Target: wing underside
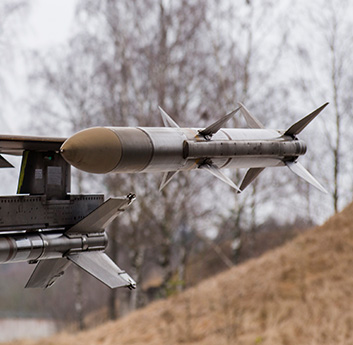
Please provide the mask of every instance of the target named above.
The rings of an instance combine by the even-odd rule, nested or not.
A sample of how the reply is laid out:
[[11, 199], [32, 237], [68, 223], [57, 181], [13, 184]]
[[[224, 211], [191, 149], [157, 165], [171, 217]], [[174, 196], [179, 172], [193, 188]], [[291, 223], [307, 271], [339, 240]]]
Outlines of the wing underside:
[[22, 155], [23, 151], [58, 151], [66, 138], [45, 137], [25, 136], [0, 135], [0, 154], [18, 155]]

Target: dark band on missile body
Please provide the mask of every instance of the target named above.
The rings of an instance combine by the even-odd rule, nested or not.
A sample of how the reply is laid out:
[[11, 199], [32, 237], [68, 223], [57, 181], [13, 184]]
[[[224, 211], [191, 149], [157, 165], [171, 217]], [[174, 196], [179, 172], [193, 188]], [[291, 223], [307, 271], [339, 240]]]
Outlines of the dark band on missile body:
[[124, 131], [118, 131], [113, 128], [108, 128], [116, 135], [120, 142], [121, 155], [120, 159], [116, 165], [111, 171], [118, 170], [122, 172], [129, 172], [132, 170], [138, 172], [143, 170], [147, 167], [153, 156], [153, 152], [154, 150], [152, 141], [146, 133], [139, 128], [125, 128]]
[[10, 237], [5, 237], [6, 242], [7, 240], [9, 250], [7, 259], [4, 261], [6, 262], [10, 261], [12, 259], [15, 254], [16, 250], [16, 248], [13, 242]]
[[150, 158], [148, 162], [142, 170], [146, 169], [150, 164], [155, 154], [155, 149], [154, 144], [150, 136], [143, 128], [139, 127], [136, 127], [145, 134], [148, 138], [150, 142], [151, 146], [151, 154]]

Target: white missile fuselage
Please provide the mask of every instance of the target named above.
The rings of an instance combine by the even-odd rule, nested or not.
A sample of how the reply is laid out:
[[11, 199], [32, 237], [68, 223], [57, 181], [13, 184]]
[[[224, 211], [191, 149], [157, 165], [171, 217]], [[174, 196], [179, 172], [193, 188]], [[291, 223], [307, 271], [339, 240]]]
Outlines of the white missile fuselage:
[[106, 173], [110, 172], [125, 173], [182, 171], [194, 169], [211, 162], [219, 169], [228, 168], [261, 168], [281, 166], [285, 165], [284, 161], [294, 160], [306, 152], [306, 146], [303, 141], [282, 135], [280, 131], [268, 129], [233, 129], [223, 128], [213, 135], [211, 141], [200, 135], [197, 129], [189, 128], [141, 127], [134, 128], [126, 127], [96, 127], [79, 132], [67, 140], [62, 147], [62, 154], [69, 163], [81, 170], [93, 173]]
[[[70, 164], [81, 170], [92, 173], [120, 173], [165, 172], [160, 189], [164, 187], [178, 171], [186, 171], [200, 168], [208, 171], [215, 176], [228, 184], [239, 192], [245, 189], [266, 167], [286, 166], [293, 172], [322, 191], [326, 191], [297, 161], [298, 157], [306, 153], [306, 144], [296, 136], [327, 106], [327, 103], [283, 131], [272, 129], [266, 129], [241, 103], [239, 108], [226, 115], [205, 129], [187, 128], [181, 128], [160, 108], [165, 127], [98, 127], [86, 129], [75, 134], [64, 142], [60, 151], [65, 160]], [[249, 168], [240, 188], [235, 185], [220, 169]], [[224, 124], [230, 120], [240, 108], [250, 128], [223, 128]]]

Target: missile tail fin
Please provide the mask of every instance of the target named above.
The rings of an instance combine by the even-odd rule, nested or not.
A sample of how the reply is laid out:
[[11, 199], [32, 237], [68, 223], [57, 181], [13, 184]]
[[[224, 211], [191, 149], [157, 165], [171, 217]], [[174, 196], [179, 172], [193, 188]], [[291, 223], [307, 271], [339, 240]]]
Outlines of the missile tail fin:
[[161, 184], [160, 183], [159, 191], [162, 191], [167, 184], [169, 183], [178, 172], [179, 171], [172, 171], [164, 173]]
[[59, 278], [63, 275], [66, 269], [70, 265], [70, 261], [65, 258], [61, 258], [57, 259], [52, 259], [40, 261], [35, 268], [32, 274], [25, 287], [26, 288], [47, 288], [53, 285], [56, 281]]
[[221, 128], [238, 112], [240, 108], [238, 108], [224, 116], [220, 119], [215, 122], [206, 128], [198, 131], [200, 135], [205, 136], [203, 137], [210, 136], [211, 136], [217, 132]]
[[247, 172], [241, 184], [240, 189], [242, 191], [255, 180], [258, 175], [265, 169], [263, 168], [250, 168]]
[[315, 110], [291, 126], [284, 134], [285, 135], [291, 136], [293, 137], [301, 132], [314, 118], [318, 116], [321, 112], [329, 103], [327, 102], [320, 107]]
[[241, 191], [237, 185], [228, 177], [217, 167], [215, 165], [208, 163], [204, 163], [206, 164], [203, 164], [198, 168], [206, 170], [211, 173], [211, 174], [227, 184], [237, 191], [240, 192], [242, 192]]
[[164, 111], [159, 105], [158, 109], [159, 108], [163, 123], [165, 127], [169, 127], [180, 128], [180, 126]]
[[125, 287], [132, 289], [136, 287], [135, 281], [124, 271], [119, 268], [105, 253], [96, 251], [97, 252], [91, 252], [76, 254], [72, 254], [68, 256], [68, 259], [94, 277], [99, 280], [110, 288]]
[[293, 173], [297, 175], [322, 192], [327, 193], [328, 193], [324, 187], [298, 162], [284, 162], [287, 166]]

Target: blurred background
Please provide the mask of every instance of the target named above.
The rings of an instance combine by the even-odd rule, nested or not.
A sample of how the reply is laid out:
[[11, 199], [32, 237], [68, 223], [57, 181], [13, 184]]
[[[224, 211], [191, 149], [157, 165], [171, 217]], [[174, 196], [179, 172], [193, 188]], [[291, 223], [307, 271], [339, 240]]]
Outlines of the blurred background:
[[[84, 273], [71, 269], [57, 284], [45, 291], [23, 290], [33, 266], [25, 264], [0, 265], [0, 342], [20, 336], [19, 332], [2, 332], [11, 329], [8, 322], [29, 332], [44, 327], [39, 336], [59, 330], [73, 330], [89, 328], [110, 319], [116, 319], [155, 300], [177, 294], [204, 279], [274, 248], [342, 210], [352, 199], [353, 187], [351, 138], [353, 107], [353, 2], [346, 0], [283, 1], [237, 0], [143, 0], [70, 0], [1, 0], [0, 5], [0, 105], [1, 133], [66, 137], [84, 128], [95, 126], [162, 126], [159, 105], [181, 126], [203, 128], [236, 107], [240, 101], [269, 128], [284, 129], [328, 100], [331, 105], [300, 135], [308, 144], [308, 153], [301, 161], [330, 193], [323, 195], [285, 169], [267, 169], [242, 195], [237, 195], [226, 185], [200, 171], [179, 174], [161, 193], [157, 191], [163, 176], [155, 174], [97, 176], [73, 170], [74, 193], [103, 193], [108, 197], [135, 193], [138, 199], [109, 229], [110, 244], [108, 250], [110, 256], [132, 275], [139, 287], [136, 291], [110, 290]], [[18, 170], [1, 171], [1, 194], [15, 194], [20, 160], [8, 157]], [[238, 184], [246, 171], [227, 171], [228, 176]], [[229, 127], [246, 127], [239, 115]], [[39, 322], [33, 327], [32, 320]]]

